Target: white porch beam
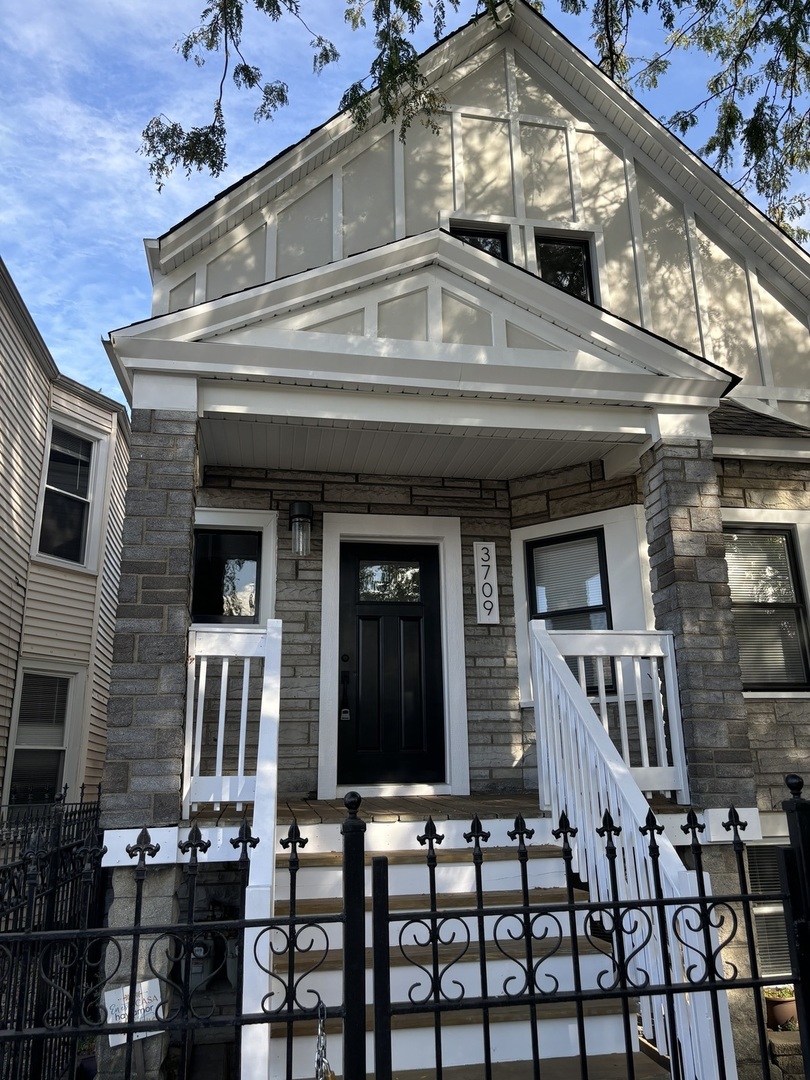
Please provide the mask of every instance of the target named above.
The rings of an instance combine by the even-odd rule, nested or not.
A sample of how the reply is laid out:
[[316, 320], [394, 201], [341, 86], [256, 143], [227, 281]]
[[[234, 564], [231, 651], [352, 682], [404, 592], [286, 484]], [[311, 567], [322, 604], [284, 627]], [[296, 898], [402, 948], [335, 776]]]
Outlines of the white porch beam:
[[511, 401], [349, 392], [310, 387], [251, 385], [248, 393], [244, 384], [202, 381], [200, 385], [200, 414], [210, 416], [257, 418], [283, 415], [314, 420], [327, 419], [383, 423], [399, 426], [435, 427], [444, 430], [456, 428], [520, 432], [552, 432], [569, 431], [582, 438], [599, 440], [607, 435], [645, 436], [651, 433], [652, 414], [644, 410], [631, 408], [579, 406]]

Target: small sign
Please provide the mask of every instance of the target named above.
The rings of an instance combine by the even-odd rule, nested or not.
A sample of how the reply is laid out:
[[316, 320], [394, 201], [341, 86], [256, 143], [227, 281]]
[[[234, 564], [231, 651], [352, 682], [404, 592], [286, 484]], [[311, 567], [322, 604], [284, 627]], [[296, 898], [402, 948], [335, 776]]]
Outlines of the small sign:
[[474, 552], [476, 597], [477, 607], [477, 623], [482, 624], [496, 624], [500, 622], [499, 609], [497, 568], [495, 547], [494, 543], [484, 542], [477, 542], [473, 544]]
[[[161, 1001], [159, 979], [150, 979], [137, 984], [135, 990], [136, 995], [133, 1018], [134, 1023], [148, 1022], [156, 1019], [156, 1010]], [[129, 987], [123, 987], [105, 992], [104, 1000], [109, 1025], [127, 1023], [129, 1018]], [[110, 1047], [126, 1043], [127, 1033], [115, 1034], [110, 1033]], [[133, 1040], [143, 1039], [161, 1032], [155, 1031], [133, 1033]]]

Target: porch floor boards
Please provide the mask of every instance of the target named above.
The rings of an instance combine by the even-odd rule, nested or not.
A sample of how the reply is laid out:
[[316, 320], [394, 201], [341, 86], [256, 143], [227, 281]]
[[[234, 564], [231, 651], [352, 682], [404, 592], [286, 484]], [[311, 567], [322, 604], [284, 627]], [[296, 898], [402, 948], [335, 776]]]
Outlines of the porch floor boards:
[[[433, 796], [385, 796], [363, 797], [359, 813], [365, 822], [424, 822], [430, 816], [435, 821], [459, 820], [470, 821], [476, 813], [480, 819], [514, 819], [519, 812], [526, 817], [548, 816], [539, 810], [536, 791], [512, 794], [475, 794], [468, 796], [437, 795]], [[320, 800], [300, 797], [286, 799], [282, 795], [277, 803], [278, 824], [290, 824], [294, 816], [300, 826], [306, 824], [341, 824], [348, 814], [342, 798], [331, 800]]]

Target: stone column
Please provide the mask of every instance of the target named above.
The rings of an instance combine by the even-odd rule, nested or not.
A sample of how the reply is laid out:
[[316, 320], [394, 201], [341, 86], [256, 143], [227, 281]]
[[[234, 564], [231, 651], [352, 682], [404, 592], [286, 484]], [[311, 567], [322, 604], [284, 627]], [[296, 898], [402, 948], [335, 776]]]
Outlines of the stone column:
[[657, 442], [641, 458], [656, 628], [674, 632], [684, 734], [692, 799], [698, 806], [727, 808], [732, 802], [739, 807], [755, 806], [754, 766], [748, 733], [727, 572], [717, 477], [709, 438], [671, 438]]
[[194, 516], [197, 418], [194, 412], [133, 409], [132, 438], [117, 621], [108, 716], [108, 740], [102, 799], [102, 823], [107, 829], [176, 824], [179, 819], [183, 760], [187, 641]]
[[[179, 822], [183, 763], [187, 645], [197, 459], [197, 417], [195, 412], [134, 409], [118, 608], [108, 716], [108, 744], [102, 790], [102, 823], [105, 828], [150, 829]], [[178, 869], [172, 865], [147, 868], [142, 926], [173, 922], [177, 917]], [[131, 926], [134, 907], [134, 864], [113, 871], [109, 925]], [[96, 1040], [101, 1074], [111, 1080], [123, 1080], [124, 1049], [109, 1047], [107, 1038]], [[146, 1080], [160, 1080], [169, 1039], [162, 1036], [144, 1040]], [[108, 974], [111, 989], [128, 983], [130, 950], [123, 941], [123, 963]], [[145, 959], [150, 940], [147, 934], [142, 944], [139, 978], [154, 976]], [[115, 962], [114, 953], [108, 952], [107, 964]]]

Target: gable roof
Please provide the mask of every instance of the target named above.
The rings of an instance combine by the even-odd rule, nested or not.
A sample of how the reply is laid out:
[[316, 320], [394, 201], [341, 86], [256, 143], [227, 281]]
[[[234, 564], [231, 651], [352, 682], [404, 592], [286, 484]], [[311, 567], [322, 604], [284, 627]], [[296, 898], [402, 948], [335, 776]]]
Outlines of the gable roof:
[[[226, 376], [273, 383], [319, 384], [400, 393], [452, 392], [474, 396], [653, 406], [656, 402], [715, 403], [738, 379], [730, 372], [609, 312], [564, 293], [512, 264], [497, 262], [498, 275], [492, 273], [494, 258], [438, 229], [285, 278], [125, 327], [111, 334], [110, 355], [123, 386], [130, 386], [133, 371], [192, 373], [203, 379]], [[424, 300], [424, 336], [380, 332], [377, 313], [382, 306], [432, 293], [434, 303]], [[461, 310], [460, 332], [453, 336], [440, 312], [446, 301]], [[479, 329], [468, 330], [477, 317]]]
[[[423, 69], [431, 85], [507, 32], [512, 34], [567, 84], [594, 114], [617, 131], [678, 190], [685, 203], [701, 209], [747, 247], [756, 258], [810, 300], [810, 256], [638, 103], [597, 68], [581, 51], [524, 1], [516, 0], [511, 14], [505, 9], [498, 25], [488, 18], [475, 18], [423, 54]], [[335, 115], [298, 142], [220, 193], [217, 197], [169, 230], [151, 248], [152, 265], [165, 272], [176, 267], [350, 145], [362, 135], [346, 111]], [[379, 122], [379, 110], [372, 112], [371, 126]]]

